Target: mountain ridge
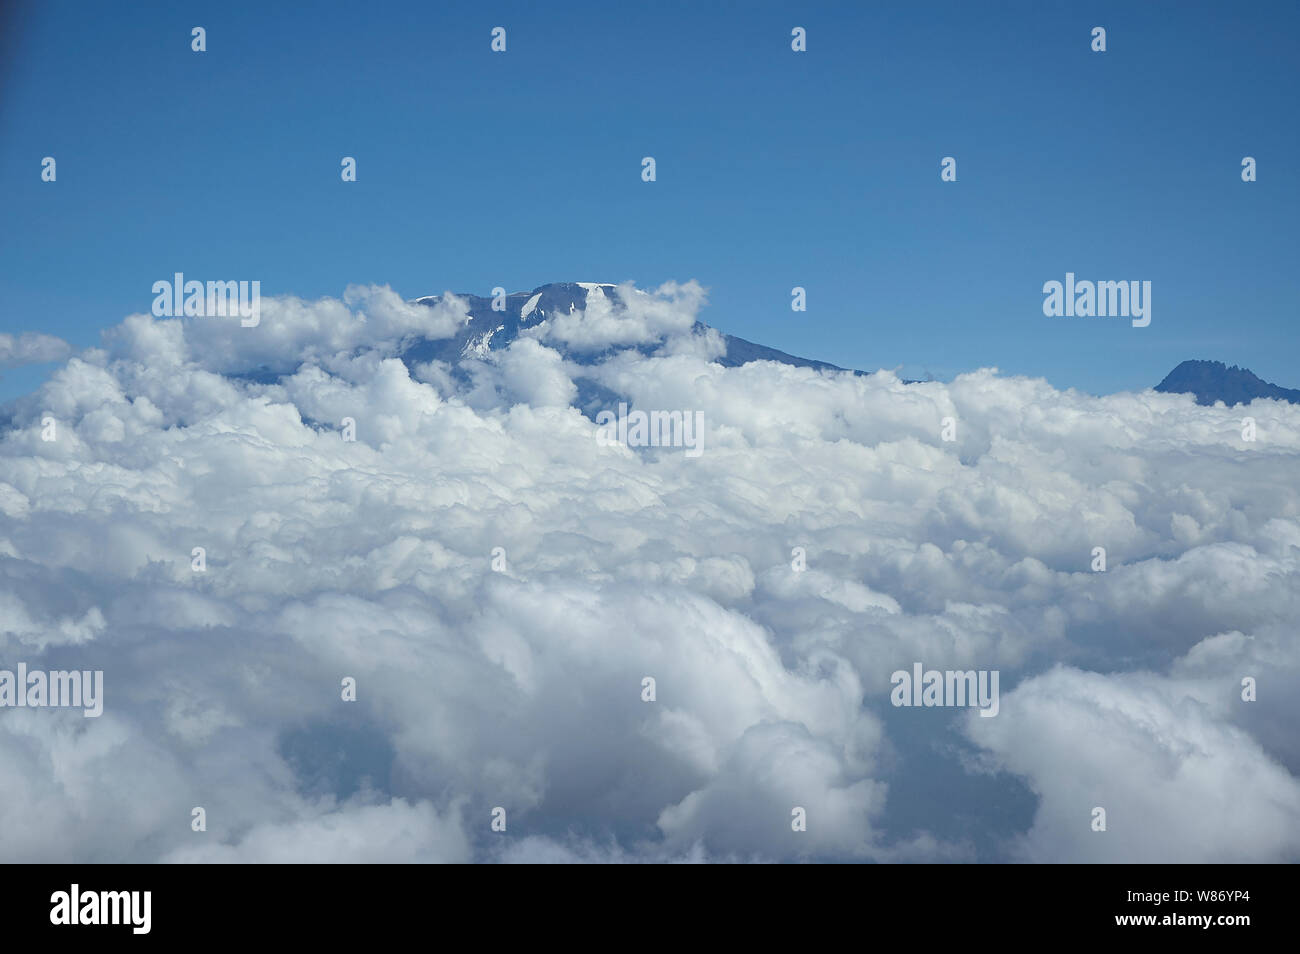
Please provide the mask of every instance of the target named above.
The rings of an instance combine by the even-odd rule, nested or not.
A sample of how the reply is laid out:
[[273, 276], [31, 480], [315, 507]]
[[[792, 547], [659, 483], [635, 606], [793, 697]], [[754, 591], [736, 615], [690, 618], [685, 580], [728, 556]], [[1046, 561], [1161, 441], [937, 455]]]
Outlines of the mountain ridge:
[[[529, 290], [504, 295], [504, 310], [492, 310], [493, 298], [470, 294], [453, 293], [457, 298], [468, 301], [470, 318], [457, 335], [450, 339], [427, 340], [408, 350], [402, 357], [417, 360], [441, 360], [455, 363], [465, 357], [486, 357], [488, 353], [508, 347], [522, 329], [532, 327], [549, 318], [586, 309], [588, 295], [595, 289], [615, 289], [618, 285], [602, 282], [553, 282]], [[754, 360], [770, 360], [794, 366], [834, 371], [853, 371], [857, 374], [869, 373], [837, 366], [829, 362], [792, 355], [774, 348], [718, 331], [727, 349], [716, 361], [726, 367], [737, 367]], [[415, 298], [413, 303], [432, 305], [443, 299], [439, 294]], [[717, 329], [697, 320], [692, 330], [696, 335]], [[593, 355], [589, 361], [577, 360], [581, 363], [592, 363], [604, 353]]]
[[1229, 407], [1249, 403], [1256, 398], [1269, 398], [1300, 404], [1300, 390], [1285, 388], [1263, 380], [1249, 370], [1236, 365], [1228, 366], [1222, 361], [1194, 359], [1182, 361], [1153, 390], [1164, 393], [1193, 393], [1199, 405], [1210, 406], [1220, 401]]
[[[426, 339], [407, 349], [402, 358], [408, 362], [439, 359], [455, 366], [462, 358], [486, 358], [491, 352], [502, 350], [518, 337], [520, 331], [553, 317], [587, 309], [587, 298], [594, 289], [616, 289], [617, 284], [600, 282], [552, 282], [504, 296], [504, 310], [492, 310], [493, 298], [470, 294], [455, 294], [469, 304], [469, 317], [460, 332], [450, 339]], [[1300, 404], [1300, 390], [1289, 389], [1263, 380], [1247, 369], [1213, 360], [1184, 360], [1153, 388], [1160, 393], [1194, 393], [1198, 404], [1209, 406], [1220, 401], [1229, 406], [1247, 403], [1256, 398], [1271, 398]], [[691, 330], [700, 336], [713, 329], [721, 336], [726, 351], [714, 360], [726, 367], [738, 367], [752, 361], [764, 360], [828, 371], [851, 371], [862, 376], [871, 372], [841, 367], [825, 361], [801, 357], [724, 332], [697, 320]], [[611, 348], [588, 355], [566, 355], [580, 364], [594, 364], [615, 349]], [[443, 298], [435, 295], [413, 299], [416, 304], [434, 305]]]

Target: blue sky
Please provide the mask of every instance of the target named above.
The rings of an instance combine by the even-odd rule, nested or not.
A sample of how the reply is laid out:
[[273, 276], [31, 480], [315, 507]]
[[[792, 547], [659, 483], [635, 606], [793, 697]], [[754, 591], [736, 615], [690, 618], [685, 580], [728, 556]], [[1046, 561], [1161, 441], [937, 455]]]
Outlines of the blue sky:
[[[1300, 386], [1297, 93], [1297, 3], [702, 3], [471, 3], [272, 4], [30, 3], [8, 17], [0, 44], [0, 331], [44, 331], [85, 347], [128, 313], [150, 310], [152, 283], [180, 270], [193, 279], [260, 279], [264, 294], [339, 295], [348, 283], [389, 283], [403, 295], [528, 289], [551, 280], [635, 281], [644, 288], [693, 277], [712, 290], [703, 319], [727, 332], [839, 365], [945, 377], [986, 364], [1093, 392], [1150, 387], [1183, 358], [1225, 359], [1285, 386]], [[1154, 320], [1142, 330], [1121, 319], [1046, 319], [1041, 285], [1070, 271], [1082, 278], [1151, 280]], [[44, 369], [6, 372], [0, 398], [29, 389]], [[357, 157], [358, 182], [340, 181], [340, 157]], [[807, 287], [809, 311], [790, 311], [791, 286]], [[958, 182], [940, 182], [941, 157], [957, 157]], [[808, 29], [808, 53], [790, 51], [791, 27]], [[491, 27], [507, 28], [507, 53], [489, 51]], [[41, 157], [57, 158], [58, 182], [40, 181]], [[191, 27], [207, 28], [207, 53], [190, 51]], [[1091, 52], [1090, 29], [1107, 28], [1108, 52]], [[640, 159], [655, 156], [659, 181], [642, 183]], [[1258, 159], [1258, 182], [1240, 181], [1245, 155]]]

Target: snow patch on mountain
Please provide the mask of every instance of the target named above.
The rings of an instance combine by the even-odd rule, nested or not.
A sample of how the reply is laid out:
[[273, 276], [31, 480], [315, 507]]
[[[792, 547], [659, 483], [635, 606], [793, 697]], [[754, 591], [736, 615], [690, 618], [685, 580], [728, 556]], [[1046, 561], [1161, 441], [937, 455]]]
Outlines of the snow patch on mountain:
[[465, 344], [461, 351], [461, 356], [482, 359], [487, 357], [491, 351], [490, 342], [494, 335], [504, 329], [505, 325], [499, 325], [494, 329], [478, 335]]
[[534, 312], [541, 298], [541, 293], [539, 292], [534, 294], [522, 308], [520, 314], [520, 319], [525, 319]]

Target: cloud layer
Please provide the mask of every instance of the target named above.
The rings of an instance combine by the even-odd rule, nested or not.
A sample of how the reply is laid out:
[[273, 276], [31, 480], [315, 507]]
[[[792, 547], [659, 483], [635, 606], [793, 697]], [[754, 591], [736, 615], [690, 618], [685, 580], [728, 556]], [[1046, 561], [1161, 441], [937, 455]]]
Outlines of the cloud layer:
[[[1266, 400], [1232, 410], [1150, 391], [1097, 398], [984, 368], [947, 383], [903, 384], [888, 371], [860, 377], [763, 362], [729, 369], [715, 363], [720, 339], [694, 328], [704, 291], [693, 282], [644, 293], [607, 287], [588, 310], [540, 323], [506, 349], [453, 366], [402, 362], [406, 342], [453, 335], [467, 312], [452, 295], [433, 308], [407, 303], [388, 288], [350, 287], [342, 300], [263, 299], [261, 324], [132, 315], [12, 406], [0, 449], [0, 667], [104, 669], [105, 715], [47, 709], [0, 709], [0, 853], [15, 861], [625, 861], [775, 860], [1290, 861], [1300, 859], [1300, 656], [1293, 633], [1300, 606], [1300, 407]], [[604, 445], [574, 403], [583, 378], [640, 408], [705, 412], [704, 453]], [[931, 669], [999, 669], [1000, 714], [890, 706], [890, 673], [919, 661]], [[61, 353], [6, 335], [0, 354]], [[1256, 418], [1258, 440], [1242, 441], [1244, 415]], [[1258, 701], [1242, 701], [1244, 677], [1257, 680]], [[202, 806], [208, 830], [191, 831], [192, 808]], [[792, 809], [805, 809], [807, 831], [792, 831]], [[356, 702], [341, 699], [344, 677], [356, 679]], [[1094, 547], [1106, 548], [1106, 571], [1093, 572]], [[1093, 831], [1093, 808], [1105, 808], [1107, 831]]]
[[67, 342], [55, 336], [33, 332], [25, 332], [18, 335], [0, 333], [0, 370], [29, 364], [59, 361], [67, 357], [71, 350]]

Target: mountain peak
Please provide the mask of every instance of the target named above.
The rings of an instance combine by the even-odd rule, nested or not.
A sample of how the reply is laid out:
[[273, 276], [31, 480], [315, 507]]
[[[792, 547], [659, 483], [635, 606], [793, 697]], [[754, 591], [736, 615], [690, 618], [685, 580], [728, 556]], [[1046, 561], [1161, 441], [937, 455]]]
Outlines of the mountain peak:
[[[469, 317], [455, 338], [447, 341], [424, 341], [409, 349], [404, 356], [412, 360], [440, 359], [454, 364], [461, 358], [486, 358], [489, 354], [509, 347], [521, 330], [532, 328], [546, 319], [586, 310], [589, 296], [595, 294], [613, 300], [616, 308], [622, 307], [613, 291], [619, 285], [602, 282], [552, 282], [540, 285], [530, 291], [510, 293], [504, 299], [457, 293], [469, 305]], [[725, 366], [738, 366], [755, 360], [766, 360], [823, 370], [840, 371], [845, 369], [826, 362], [798, 357], [754, 342], [719, 332], [726, 347], [725, 353], [716, 360]], [[442, 297], [435, 295], [414, 299], [416, 304], [435, 305]], [[579, 363], [592, 363], [596, 355], [568, 355]], [[697, 320], [693, 331], [697, 334], [707, 334], [711, 327]], [[641, 289], [634, 289], [635, 294], [646, 295]]]
[[1156, 391], [1168, 393], [1193, 393], [1198, 404], [1208, 406], [1220, 401], [1229, 406], [1248, 404], [1255, 398], [1270, 398], [1300, 404], [1300, 390], [1284, 388], [1261, 379], [1249, 370], [1236, 365], [1228, 366], [1223, 362], [1210, 360], [1186, 360], [1179, 364], [1155, 387]]

